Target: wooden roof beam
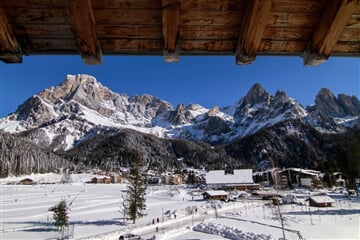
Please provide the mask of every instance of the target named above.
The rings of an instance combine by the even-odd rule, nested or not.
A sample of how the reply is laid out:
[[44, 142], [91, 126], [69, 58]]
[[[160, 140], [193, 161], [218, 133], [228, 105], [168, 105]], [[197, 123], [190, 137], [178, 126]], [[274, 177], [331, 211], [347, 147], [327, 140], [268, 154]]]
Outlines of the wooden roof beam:
[[162, 30], [164, 42], [164, 62], [178, 62], [179, 60], [178, 48], [177, 39], [179, 33], [180, 17], [180, 2], [177, 0], [162, 0]]
[[100, 43], [96, 36], [95, 25], [95, 21], [93, 13], [91, 4], [91, 0], [67, 0], [66, 3], [69, 16], [74, 32], [76, 39], [76, 43], [79, 50], [82, 58], [85, 63], [90, 65], [102, 63], [102, 52]]
[[308, 49], [304, 53], [303, 59], [305, 64], [303, 65], [316, 66], [324, 62], [328, 59], [332, 52], [337, 42], [353, 13], [359, 5], [359, 0], [333, 0], [325, 2], [326, 6], [325, 6], [320, 20], [313, 35], [312, 40], [309, 44]]
[[5, 14], [4, 10], [0, 8], [0, 60], [7, 63], [22, 63], [22, 50], [18, 42], [10, 24]]
[[262, 37], [265, 27], [267, 20], [268, 14], [270, 11], [272, 1], [266, 0], [254, 0], [252, 1], [246, 1], [247, 4], [245, 9], [245, 13], [236, 49], [236, 64], [250, 64], [254, 61], [259, 50]]

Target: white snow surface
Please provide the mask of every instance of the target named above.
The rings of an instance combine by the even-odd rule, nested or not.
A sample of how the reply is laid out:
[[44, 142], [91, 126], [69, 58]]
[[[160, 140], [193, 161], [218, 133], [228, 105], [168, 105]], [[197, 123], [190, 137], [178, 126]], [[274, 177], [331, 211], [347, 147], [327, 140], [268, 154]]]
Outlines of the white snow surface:
[[[20, 177], [11, 177], [0, 180], [1, 197], [0, 202], [0, 239], [5, 240], [21, 239], [28, 240], [54, 239], [61, 237], [61, 233], [55, 230], [52, 225], [52, 214], [48, 209], [64, 199], [69, 204], [70, 230], [73, 225], [73, 239], [94, 240], [107, 240], [118, 239], [120, 234], [130, 232], [141, 235], [143, 239], [164, 239], [168, 240], [187, 239], [211, 240], [216, 239], [283, 239], [283, 233], [286, 239], [360, 239], [360, 199], [355, 197], [349, 198], [339, 194], [328, 193], [335, 201], [333, 207], [321, 208], [309, 207], [302, 197], [309, 194], [297, 196], [306, 204], [298, 205], [281, 205], [280, 209], [284, 222], [284, 233], [281, 227], [278, 209], [268, 201], [249, 199], [240, 199], [234, 202], [208, 202], [203, 200], [197, 189], [181, 186], [168, 186], [164, 185], [148, 186], [146, 197], [146, 216], [140, 219], [134, 224], [123, 220], [120, 207], [122, 199], [122, 195], [126, 194], [126, 184], [85, 184], [95, 175], [81, 174], [71, 174], [71, 184], [58, 184], [62, 177], [58, 174], [39, 174]], [[35, 185], [12, 185], [26, 177], [42, 183]], [[310, 191], [310, 195], [318, 194]]]

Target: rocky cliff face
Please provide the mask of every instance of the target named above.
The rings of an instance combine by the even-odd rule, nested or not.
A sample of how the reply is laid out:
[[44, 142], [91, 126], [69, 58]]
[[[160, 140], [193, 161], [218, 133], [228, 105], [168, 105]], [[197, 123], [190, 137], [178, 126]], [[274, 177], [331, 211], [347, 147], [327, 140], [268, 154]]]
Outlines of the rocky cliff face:
[[322, 88], [319, 92], [316, 97], [315, 101], [315, 105], [316, 109], [319, 113], [325, 117], [330, 118], [342, 118], [350, 116], [360, 116], [360, 101], [354, 96], [348, 96], [343, 94], [339, 94], [337, 99], [329, 89]]

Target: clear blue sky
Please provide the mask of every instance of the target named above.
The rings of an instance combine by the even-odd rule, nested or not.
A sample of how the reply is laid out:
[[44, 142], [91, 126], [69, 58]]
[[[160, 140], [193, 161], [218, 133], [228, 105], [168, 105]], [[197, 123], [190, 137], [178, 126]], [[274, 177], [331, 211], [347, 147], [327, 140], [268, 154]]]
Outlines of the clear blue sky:
[[165, 63], [161, 56], [103, 56], [103, 64], [93, 66], [85, 65], [79, 56], [31, 56], [23, 58], [23, 64], [6, 64], [0, 61], [0, 118], [12, 112], [28, 98], [46, 88], [60, 84], [67, 74], [77, 74], [81, 73], [93, 75], [105, 86], [115, 92], [130, 95], [150, 94], [170, 102], [175, 108], [178, 103], [197, 103], [209, 108], [216, 105], [221, 107], [232, 105], [247, 93], [253, 84], [260, 83], [270, 94], [275, 94], [276, 90], [284, 90], [291, 97], [296, 99], [304, 106], [314, 103], [315, 96], [321, 88], [325, 87], [330, 89], [335, 95], [342, 93], [360, 98], [360, 58], [347, 58], [333, 57], [323, 64], [316, 67], [303, 66], [301, 57], [264, 57], [258, 56], [253, 64], [244, 66], [235, 64], [235, 58], [231, 56], [200, 56], [192, 57], [180, 56], [179, 63]]

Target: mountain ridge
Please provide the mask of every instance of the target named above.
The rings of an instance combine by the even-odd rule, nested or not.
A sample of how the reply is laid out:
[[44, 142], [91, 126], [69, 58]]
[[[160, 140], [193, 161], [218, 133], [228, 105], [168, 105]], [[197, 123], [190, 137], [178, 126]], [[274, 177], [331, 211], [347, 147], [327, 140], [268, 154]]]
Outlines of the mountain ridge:
[[67, 75], [64, 81], [57, 86], [48, 88], [29, 98], [13, 113], [4, 118], [0, 119], [0, 128], [7, 132], [16, 133], [22, 133], [35, 142], [45, 146], [49, 146], [55, 150], [69, 150], [81, 142], [92, 137], [98, 132], [106, 133], [108, 129], [131, 129], [158, 137], [176, 139], [176, 138], [206, 142], [214, 145], [219, 144], [226, 144], [249, 135], [255, 134], [261, 130], [275, 125], [280, 122], [298, 119], [320, 132], [335, 133], [343, 132], [348, 127], [359, 127], [360, 101], [354, 96], [339, 94], [337, 98], [329, 89], [322, 88], [316, 96], [314, 106], [304, 108], [300, 103], [290, 97], [283, 91], [277, 91], [274, 96], [270, 94], [258, 83], [254, 84], [245, 96], [239, 99], [234, 105], [221, 108], [215, 107], [208, 109], [198, 104], [190, 104], [186, 106], [180, 102], [175, 108], [168, 102], [148, 94], [128, 96], [124, 94], [115, 93], [97, 81], [95, 77], [84, 74], [77, 75]]

